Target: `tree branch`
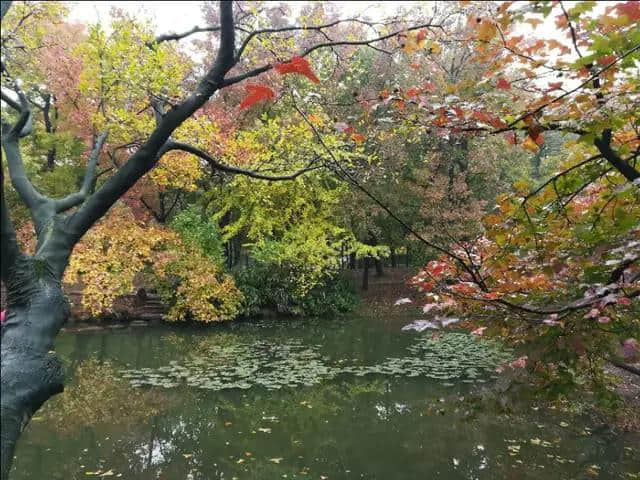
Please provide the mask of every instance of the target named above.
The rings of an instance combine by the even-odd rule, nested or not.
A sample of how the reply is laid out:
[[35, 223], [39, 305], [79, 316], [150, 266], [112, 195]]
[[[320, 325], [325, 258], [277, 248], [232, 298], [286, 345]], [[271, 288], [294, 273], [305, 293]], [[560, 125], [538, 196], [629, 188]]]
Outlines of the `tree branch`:
[[2, 155], [0, 150], [0, 242], [0, 276], [6, 284], [13, 265], [21, 253], [17, 240], [15, 231], [9, 215], [8, 207], [5, 200], [4, 189], [4, 171], [2, 163]]
[[55, 201], [55, 209], [56, 213], [61, 213], [82, 203], [92, 191], [95, 185], [96, 177], [95, 172], [99, 157], [100, 151], [108, 135], [108, 132], [103, 132], [96, 140], [88, 159], [84, 180], [81, 188], [78, 192], [71, 194], [62, 199]]
[[[611, 148], [612, 131], [609, 129], [603, 131], [602, 137], [596, 139], [594, 143], [603, 157], [627, 179], [631, 182], [634, 182], [640, 178], [640, 174], [637, 170], [624, 160]], [[638, 186], [640, 189], [640, 184]]]
[[180, 40], [189, 36], [196, 33], [220, 31], [222, 27], [218, 26], [200, 27], [196, 25], [191, 29], [187, 31], [180, 33], [170, 33], [157, 36], [152, 42], [147, 42], [146, 45], [147, 47], [152, 48], [155, 44], [159, 44], [163, 42], [170, 41], [175, 41]]
[[19, 138], [28, 134], [31, 130], [31, 115], [26, 97], [20, 92], [21, 113], [18, 120], [14, 126], [3, 125], [3, 128], [9, 128], [9, 132], [3, 135], [3, 147], [7, 156], [7, 160], [11, 182], [23, 201], [33, 214], [38, 206], [48, 200], [33, 187], [26, 174], [19, 147]]
[[4, 19], [4, 17], [9, 9], [13, 1], [9, 0], [2, 0], [0, 3], [0, 11], [1, 17], [0, 15], [0, 20]]
[[0, 91], [1, 99], [6, 103], [12, 108], [20, 113], [21, 109], [20, 104], [7, 95], [4, 91]]
[[257, 179], [272, 181], [277, 181], [292, 180], [305, 173], [310, 171], [319, 169], [324, 167], [324, 165], [313, 165], [317, 157], [306, 167], [295, 172], [287, 175], [271, 176], [262, 174], [258, 172], [220, 163], [203, 150], [185, 143], [170, 141], [163, 150], [162, 154], [172, 150], [180, 150], [195, 155], [204, 160], [213, 168], [217, 170], [235, 174], [238, 174]]

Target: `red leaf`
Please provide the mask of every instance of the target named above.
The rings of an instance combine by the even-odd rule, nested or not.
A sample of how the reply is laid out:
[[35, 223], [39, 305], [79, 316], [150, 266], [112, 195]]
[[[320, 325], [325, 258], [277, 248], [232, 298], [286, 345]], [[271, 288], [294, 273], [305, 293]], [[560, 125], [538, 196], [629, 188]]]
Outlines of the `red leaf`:
[[492, 117], [491, 119], [490, 117], [490, 125], [497, 129], [506, 128], [508, 125], [498, 117]]
[[239, 109], [241, 110], [249, 107], [256, 103], [264, 100], [271, 99], [275, 98], [275, 94], [273, 90], [263, 85], [257, 85], [246, 85], [246, 89], [248, 94], [240, 105]]
[[420, 89], [416, 87], [411, 87], [413, 88], [409, 88], [406, 92], [407, 98], [416, 97], [420, 94]]
[[640, 20], [640, 4], [637, 0], [634, 0], [623, 3], [624, 4], [619, 4], [615, 7], [620, 15], [626, 15], [629, 20]]
[[466, 295], [470, 295], [475, 293], [475, 287], [471, 284], [467, 282], [462, 282], [451, 286], [450, 288], [458, 293]]
[[517, 137], [515, 133], [516, 132], [511, 132], [507, 134], [506, 138], [508, 143], [512, 145], [516, 145], [517, 143]]
[[511, 88], [510, 84], [504, 77], [500, 77], [497, 82], [496, 87], [499, 89], [508, 90]]
[[550, 90], [556, 90], [561, 88], [563, 84], [563, 82], [561, 81], [559, 82], [549, 82], [549, 86]]
[[534, 125], [530, 127], [529, 126], [528, 131], [529, 135], [534, 142], [539, 146], [543, 144], [544, 142], [544, 138], [542, 134], [541, 135], [542, 129], [543, 128], [538, 125]]
[[606, 55], [608, 56], [601, 57], [596, 60], [599, 65], [606, 66], [612, 63], [618, 58], [614, 55]]
[[420, 284], [420, 289], [423, 291], [431, 291], [435, 287], [435, 283], [431, 282], [422, 282], [424, 283]]
[[427, 31], [425, 30], [420, 30], [417, 35], [416, 38], [417, 42], [419, 42], [425, 40], [427, 35]]
[[435, 92], [437, 88], [435, 84], [429, 81], [426, 81], [423, 87], [427, 92], [433, 93]]
[[490, 118], [487, 114], [481, 111], [477, 110], [473, 112], [473, 117], [480, 122], [490, 124], [491, 119]]
[[464, 111], [460, 108], [456, 106], [454, 106], [453, 109], [455, 113], [459, 118], [464, 119], [465, 115], [464, 116]]
[[444, 272], [448, 265], [446, 263], [437, 261], [430, 261], [427, 266], [427, 272], [434, 277], [438, 277]]
[[493, 291], [494, 292], [489, 292], [484, 294], [483, 297], [490, 300], [495, 300], [500, 298], [504, 295], [503, 294], [499, 292]]
[[309, 62], [305, 59], [301, 57], [293, 57], [290, 62], [275, 65], [274, 68], [277, 72], [283, 75], [291, 73], [304, 75], [305, 76], [315, 83], [319, 83], [320, 81], [316, 76], [311, 69]]

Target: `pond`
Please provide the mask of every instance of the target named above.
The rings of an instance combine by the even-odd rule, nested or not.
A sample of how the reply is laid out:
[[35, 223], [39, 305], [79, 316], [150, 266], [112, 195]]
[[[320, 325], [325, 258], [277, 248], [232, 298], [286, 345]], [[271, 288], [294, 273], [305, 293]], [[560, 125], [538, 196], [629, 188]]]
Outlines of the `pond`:
[[375, 479], [384, 480], [445, 479], [640, 479], [640, 436], [633, 434], [617, 435], [589, 424], [589, 420], [555, 411], [531, 408], [529, 413], [507, 416], [478, 406], [468, 398], [501, 388], [494, 369], [515, 355], [499, 345], [459, 333], [401, 331], [405, 322], [355, 319], [305, 320], [276, 319], [226, 325], [208, 329], [136, 329], [60, 334], [56, 349], [69, 368], [69, 388], [39, 411], [21, 439], [12, 479], [71, 479], [104, 478], [186, 480], [209, 479]]

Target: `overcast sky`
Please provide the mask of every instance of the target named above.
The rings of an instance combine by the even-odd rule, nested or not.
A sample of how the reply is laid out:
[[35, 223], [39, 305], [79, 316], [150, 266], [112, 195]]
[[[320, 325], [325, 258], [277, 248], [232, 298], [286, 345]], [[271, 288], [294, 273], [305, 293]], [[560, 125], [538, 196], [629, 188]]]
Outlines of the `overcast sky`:
[[[66, 2], [70, 7], [70, 19], [85, 23], [93, 22], [97, 18], [104, 20], [109, 19], [109, 12], [112, 7], [120, 8], [127, 12], [137, 14], [142, 17], [154, 19], [158, 33], [178, 32], [190, 29], [195, 25], [203, 25], [201, 10], [202, 1], [101, 1], [97, 2], [89, 1], [81, 1], [79, 2]], [[353, 17], [365, 11], [370, 15], [383, 15], [391, 12], [400, 5], [405, 7], [426, 2], [411, 1], [399, 3], [394, 1], [378, 2], [354, 1], [340, 1], [335, 3], [341, 6], [346, 16]], [[287, 2], [294, 6], [301, 6], [310, 2], [297, 1]]]

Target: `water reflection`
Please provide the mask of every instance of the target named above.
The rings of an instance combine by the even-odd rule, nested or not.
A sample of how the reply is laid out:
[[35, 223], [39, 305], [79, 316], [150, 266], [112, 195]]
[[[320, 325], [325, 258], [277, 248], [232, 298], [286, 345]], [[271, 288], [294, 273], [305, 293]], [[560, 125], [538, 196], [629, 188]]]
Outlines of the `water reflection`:
[[[634, 478], [625, 474], [639, 472], [638, 436], [606, 436], [590, 433], [584, 420], [563, 418], [552, 411], [533, 411], [528, 416], [509, 416], [473, 412], [465, 399], [471, 391], [491, 384], [462, 383], [459, 376], [447, 375], [447, 379], [371, 371], [362, 377], [351, 373], [321, 377], [321, 381], [272, 390], [254, 384], [250, 389], [202, 390], [183, 381], [171, 388], [153, 387], [132, 388], [118, 371], [148, 369], [155, 374], [172, 365], [188, 365], [196, 358], [204, 359], [197, 376], [219, 379], [226, 368], [235, 372], [224, 381], [237, 382], [237, 368], [255, 360], [256, 374], [275, 356], [283, 362], [277, 371], [281, 378], [290, 379], [290, 372], [306, 362], [337, 368], [390, 365], [394, 368], [423, 365], [426, 358], [449, 373], [455, 372], [469, 381], [469, 364], [462, 371], [455, 370], [456, 348], [437, 351], [421, 348], [425, 333], [389, 332], [358, 318], [347, 322], [267, 323], [182, 332], [153, 330], [97, 334], [64, 334], [56, 347], [75, 374], [67, 393], [50, 403], [26, 431], [19, 449], [13, 479], [125, 478], [130, 479], [253, 479], [300, 478], [413, 480], [419, 478], [460, 479], [523, 479], [586, 478], [595, 473], [601, 478]], [[480, 379], [482, 368], [470, 375]], [[416, 362], [395, 361], [413, 358]]]

